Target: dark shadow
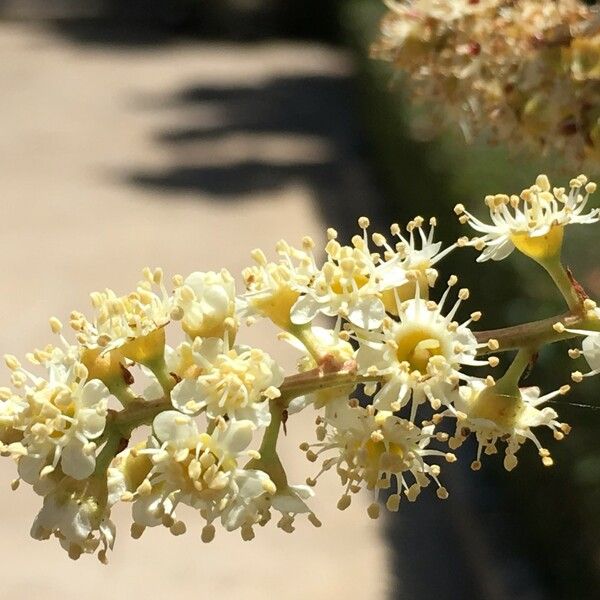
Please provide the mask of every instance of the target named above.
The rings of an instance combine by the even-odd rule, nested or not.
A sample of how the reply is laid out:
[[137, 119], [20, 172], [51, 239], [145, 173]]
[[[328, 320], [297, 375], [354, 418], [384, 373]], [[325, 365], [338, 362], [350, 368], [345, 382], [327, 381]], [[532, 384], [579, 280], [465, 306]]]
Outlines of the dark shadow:
[[91, 15], [74, 14], [69, 18], [56, 19], [51, 22], [52, 28], [67, 39], [77, 44], [113, 47], [149, 47], [186, 39], [215, 39], [237, 41], [252, 41], [277, 38], [317, 39], [331, 41], [336, 37], [336, 0], [267, 0], [245, 4], [224, 0], [102, 0]]
[[[363, 214], [378, 215], [381, 211], [381, 198], [366, 166], [364, 146], [353, 108], [353, 82], [347, 76], [304, 75], [295, 77], [288, 76], [274, 78], [259, 86], [211, 87], [188, 87], [178, 91], [161, 104], [166, 107], [180, 106], [185, 109], [197, 104], [218, 109], [222, 126], [206, 127], [191, 123], [187, 127], [163, 130], [155, 133], [156, 142], [172, 150], [172, 167], [161, 171], [138, 171], [125, 175], [131, 183], [160, 190], [175, 190], [205, 194], [227, 201], [240, 200], [245, 194], [275, 191], [293, 183], [300, 183], [311, 190], [326, 222], [332, 224], [344, 223], [342, 229], [353, 230], [357, 218]], [[178, 164], [177, 158], [185, 155], [185, 146], [213, 144], [232, 136], [252, 136], [260, 134], [286, 138], [302, 137], [316, 140], [327, 148], [326, 157], [305, 155], [296, 160], [283, 158], [271, 161], [251, 160], [216, 166], [199, 163], [190, 167], [188, 158], [185, 165]], [[143, 98], [138, 101], [142, 107], [152, 107], [153, 99]]]

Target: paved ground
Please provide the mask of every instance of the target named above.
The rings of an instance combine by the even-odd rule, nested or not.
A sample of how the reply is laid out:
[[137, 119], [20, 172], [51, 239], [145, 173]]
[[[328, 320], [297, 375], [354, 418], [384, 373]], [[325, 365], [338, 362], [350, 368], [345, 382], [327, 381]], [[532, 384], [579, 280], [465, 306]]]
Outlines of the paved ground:
[[[266, 88], [273, 81], [322, 81], [343, 77], [348, 70], [343, 56], [316, 46], [277, 44], [241, 48], [234, 45], [196, 45], [119, 49], [74, 46], [38, 29], [21, 25], [0, 26], [0, 174], [3, 188], [0, 209], [0, 271], [2, 275], [0, 351], [20, 354], [47, 341], [47, 316], [66, 317], [72, 308], [86, 308], [88, 291], [108, 285], [123, 293], [129, 290], [144, 265], [162, 265], [168, 273], [227, 267], [237, 272], [247, 263], [248, 250], [258, 245], [269, 249], [280, 236], [294, 241], [306, 232], [320, 239], [323, 226], [315, 206], [319, 190], [328, 172], [320, 170], [338, 150], [316, 129], [310, 136], [286, 128], [231, 127], [232, 114], [239, 114], [244, 96], [232, 95], [225, 109], [208, 92], [215, 89]], [[332, 480], [322, 482], [315, 508], [325, 525], [319, 531], [302, 522], [293, 537], [269, 527], [246, 545], [235, 535], [219, 535], [214, 543], [204, 547], [192, 523], [186, 536], [172, 539], [165, 531], [150, 531], [137, 543], [128, 537], [125, 513], [116, 515], [121, 528], [111, 565], [105, 568], [89, 557], [72, 564], [53, 542], [33, 542], [27, 534], [39, 500], [25, 486], [11, 494], [12, 464], [0, 463], [0, 481], [6, 483], [0, 499], [3, 548], [0, 598], [47, 599], [166, 598], [209, 597], [219, 592], [221, 598], [298, 598], [325, 599], [340, 597], [383, 598], [388, 582], [387, 552], [376, 525], [365, 517], [366, 501], [358, 501], [344, 514], [335, 510], [338, 489]], [[293, 427], [286, 454], [299, 478], [305, 465], [295, 442], [310, 435], [310, 419]], [[293, 354], [275, 345], [264, 331], [249, 332], [246, 339], [285, 356], [287, 367], [293, 366]], [[212, 135], [183, 135], [191, 120], [199, 131], [213, 131]], [[347, 185], [354, 185], [357, 176], [350, 173]], [[252, 193], [254, 176], [258, 193]]]

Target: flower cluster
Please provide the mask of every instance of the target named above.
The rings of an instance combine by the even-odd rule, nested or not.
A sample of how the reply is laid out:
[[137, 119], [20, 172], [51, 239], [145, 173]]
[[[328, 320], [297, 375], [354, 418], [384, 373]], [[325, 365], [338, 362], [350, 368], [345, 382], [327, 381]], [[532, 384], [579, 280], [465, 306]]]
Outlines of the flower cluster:
[[[27, 369], [13, 355], [6, 355], [12, 386], [0, 388], [0, 453], [17, 461], [16, 488], [23, 480], [44, 500], [30, 533], [39, 540], [55, 536], [72, 559], [95, 551], [103, 562], [116, 537], [110, 509], [119, 501], [131, 504], [133, 537], [140, 537], [147, 527], [164, 526], [174, 535], [186, 533], [187, 525], [175, 512], [184, 505], [201, 519], [201, 540], [211, 542], [219, 525], [249, 541], [277, 513], [277, 525], [285, 532], [294, 532], [297, 514], [316, 526], [321, 524], [308, 502], [320, 477], [333, 469], [341, 481], [340, 510], [348, 507], [354, 494], [365, 488], [373, 495], [367, 513], [377, 519], [381, 502], [395, 512], [404, 496], [412, 503], [432, 482], [440, 500], [449, 495], [442, 482], [442, 464], [456, 462], [454, 451], [471, 436], [479, 447], [471, 468], [480, 469], [482, 454], [493, 454], [503, 447], [506, 470], [516, 467], [519, 448], [529, 439], [547, 467], [553, 462], [538, 430], [546, 427], [558, 441], [570, 430], [546, 402], [569, 391], [569, 385], [542, 395], [539, 388], [519, 386], [541, 345], [562, 339], [584, 335], [583, 350], [570, 350], [574, 359], [583, 353], [593, 371], [571, 375], [575, 382], [600, 372], [600, 311], [560, 263], [564, 225], [599, 221], [598, 209], [584, 210], [595, 185], [583, 176], [571, 180], [569, 193], [541, 177], [519, 196], [494, 195], [486, 198], [493, 225], [485, 224], [459, 205], [455, 212], [482, 236], [461, 239], [445, 248], [434, 239], [436, 221], [415, 217], [404, 229], [393, 223], [388, 236], [370, 231], [368, 218], [358, 219], [360, 232], [344, 245], [333, 228], [327, 231], [323, 263], [318, 260], [315, 241], [305, 237], [299, 249], [282, 240], [276, 247], [278, 259], [271, 263], [260, 249], [252, 252], [255, 264], [244, 271], [245, 290], [238, 295], [234, 278], [227, 270], [174, 276], [170, 291], [161, 270], [146, 269], [135, 291], [122, 297], [111, 290], [92, 294], [93, 316], [72, 313], [70, 321], [76, 342], [69, 343], [57, 318], [49, 322], [60, 343], [30, 352]], [[545, 266], [570, 306], [569, 317], [493, 332], [475, 331], [481, 312], [464, 312], [471, 293], [452, 275], [439, 287], [438, 263], [449, 253], [465, 246], [481, 250], [480, 260], [504, 258], [515, 248]], [[300, 447], [318, 470], [301, 483], [291, 484], [277, 451], [278, 435], [293, 414], [310, 408], [316, 412], [315, 438]], [[251, 325], [257, 317], [269, 318], [298, 352], [298, 371], [286, 377], [280, 365], [263, 350], [240, 344], [242, 322]], [[496, 378], [480, 369], [497, 368], [501, 360], [490, 353], [519, 349], [511, 363]], [[489, 3], [469, 3], [461, 8], [474, 16]], [[317, 314], [332, 318], [329, 328], [315, 325]], [[167, 332], [173, 329], [182, 342], [167, 345]]]
[[373, 45], [373, 56], [389, 61], [410, 76], [415, 97], [430, 104], [435, 110], [430, 112], [432, 131], [449, 122], [458, 123], [468, 140], [479, 133], [493, 142], [500, 141], [514, 147], [524, 146], [536, 152], [556, 152], [574, 164], [597, 160], [600, 152], [600, 123], [597, 111], [600, 73], [600, 22], [595, 10], [580, 0], [477, 0], [386, 0], [389, 10], [381, 25], [381, 38]]

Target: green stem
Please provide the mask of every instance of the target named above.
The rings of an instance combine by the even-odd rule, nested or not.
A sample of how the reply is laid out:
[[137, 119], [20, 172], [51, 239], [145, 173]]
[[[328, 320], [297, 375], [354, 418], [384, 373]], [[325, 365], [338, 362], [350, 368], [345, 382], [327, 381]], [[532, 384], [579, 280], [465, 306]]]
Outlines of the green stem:
[[153, 373], [156, 377], [164, 392], [168, 396], [176, 384], [175, 378], [170, 373], [164, 357], [162, 356], [157, 359], [144, 363]]
[[117, 427], [110, 426], [114, 424], [108, 424], [109, 429], [106, 442], [96, 460], [96, 464], [94, 474], [96, 476], [105, 474], [111, 462], [118, 452], [124, 438], [129, 436], [123, 436], [121, 432]]
[[139, 401], [137, 397], [133, 392], [126, 384], [126, 383], [119, 379], [120, 380], [114, 381], [109, 381], [107, 386], [112, 395], [114, 395], [124, 407], [128, 406]]
[[261, 457], [265, 458], [276, 454], [276, 447], [279, 433], [281, 426], [283, 412], [276, 400], [270, 400], [271, 417], [271, 421], [269, 425], [266, 429], [263, 438], [259, 451]]
[[319, 349], [317, 341], [313, 333], [310, 325], [296, 326], [293, 325], [288, 331], [303, 344], [308, 352], [315, 361], [318, 364], [322, 358], [322, 354]]
[[287, 377], [280, 388], [281, 395], [280, 402], [287, 406], [290, 400], [299, 396], [321, 390], [347, 386], [354, 386], [363, 383], [381, 381], [382, 375], [372, 375], [368, 376], [358, 375], [353, 372], [341, 371], [329, 373], [324, 373], [317, 368], [310, 371]]
[[283, 409], [279, 399], [270, 401], [271, 422], [265, 430], [260, 448], [259, 449], [260, 458], [251, 460], [244, 468], [262, 470], [268, 474], [278, 490], [284, 490], [288, 485], [286, 472], [281, 462], [276, 449], [279, 434], [283, 418]]
[[112, 422], [115, 428], [121, 433], [123, 437], [128, 437], [131, 431], [137, 427], [145, 424], [149, 425], [158, 414], [173, 407], [169, 398], [161, 398], [161, 399], [150, 401], [140, 401], [117, 413]]
[[538, 262], [548, 273], [551, 277], [567, 303], [571, 311], [581, 311], [582, 301], [566, 271], [560, 259], [560, 255], [544, 261]]
[[494, 387], [497, 393], [511, 395], [519, 386], [519, 382], [523, 374], [528, 367], [536, 350], [528, 348], [522, 348], [517, 353], [504, 375], [497, 381]]

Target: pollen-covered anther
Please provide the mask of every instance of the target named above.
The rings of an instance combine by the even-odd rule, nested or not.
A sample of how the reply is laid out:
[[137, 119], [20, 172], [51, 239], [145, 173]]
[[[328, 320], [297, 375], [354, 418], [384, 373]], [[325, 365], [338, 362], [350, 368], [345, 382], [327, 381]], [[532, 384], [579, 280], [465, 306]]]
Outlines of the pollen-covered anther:
[[539, 449], [539, 454], [542, 459], [542, 462], [544, 466], [549, 467], [553, 465], [554, 463], [553, 459], [551, 458], [550, 453], [547, 449], [543, 448]]
[[21, 369], [21, 364], [18, 360], [14, 355], [7, 354], [3, 356], [7, 367], [12, 371], [16, 371], [20, 369]]
[[51, 317], [49, 321], [50, 326], [52, 333], [56, 334], [60, 334], [63, 328], [63, 326], [61, 322], [58, 318], [54, 317]]
[[378, 519], [380, 515], [380, 507], [378, 503], [374, 502], [368, 506], [367, 511], [368, 516], [372, 519]]
[[146, 527], [138, 523], [134, 522], [131, 526], [130, 531], [131, 537], [134, 539], [139, 539], [143, 534], [146, 528]]
[[488, 363], [491, 367], [495, 367], [499, 365], [500, 361], [498, 357], [494, 356], [492, 356], [488, 358]]
[[555, 331], [560, 334], [564, 333], [566, 328], [565, 327], [563, 323], [559, 322], [557, 324], [556, 322], [553, 326], [554, 331]]
[[489, 349], [493, 351], [497, 351], [500, 347], [498, 340], [492, 338], [488, 340], [487, 345], [488, 349]]
[[337, 504], [337, 508], [342, 511], [346, 510], [349, 507], [351, 503], [351, 496], [347, 494], [344, 494], [339, 500]]
[[577, 383], [581, 383], [583, 380], [584, 376], [582, 372], [580, 371], [575, 371], [571, 373], [571, 378], [573, 382]]
[[439, 499], [444, 500], [448, 498], [449, 494], [446, 488], [442, 486], [437, 489], [436, 494]]

